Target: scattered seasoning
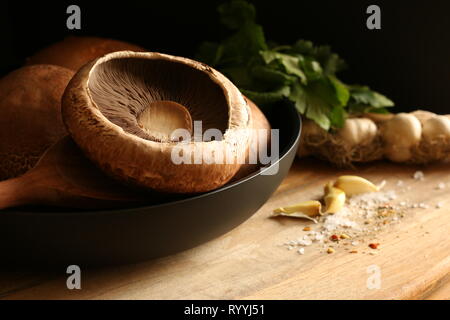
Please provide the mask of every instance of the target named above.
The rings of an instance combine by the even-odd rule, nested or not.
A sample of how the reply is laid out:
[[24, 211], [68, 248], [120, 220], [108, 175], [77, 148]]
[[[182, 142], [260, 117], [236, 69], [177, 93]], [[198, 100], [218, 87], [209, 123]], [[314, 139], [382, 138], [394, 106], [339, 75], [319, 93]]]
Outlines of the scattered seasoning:
[[370, 243], [369, 246], [371, 249], [378, 249], [378, 248], [380, 244], [378, 243]]
[[[318, 223], [317, 230], [312, 231], [310, 226], [302, 227], [304, 233], [300, 238], [286, 242], [284, 245], [290, 250], [311, 246], [316, 243], [322, 245], [325, 252], [327, 248], [326, 243], [333, 242], [336, 246], [335, 250], [346, 245], [358, 246], [364, 236], [374, 235], [381, 227], [401, 214], [407, 209], [394, 204], [397, 196], [395, 190], [388, 190], [357, 195], [348, 198], [345, 207], [332, 215], [326, 215], [318, 217]], [[349, 239], [354, 241], [348, 242]], [[389, 215], [389, 219], [385, 218]]]
[[[310, 226], [305, 226], [301, 229], [303, 233], [298, 239], [289, 241], [284, 244], [290, 251], [294, 249], [301, 255], [303, 255], [307, 246], [316, 246], [319, 252], [333, 253], [339, 250], [345, 250], [351, 253], [358, 253], [374, 255], [381, 251], [377, 251], [380, 244], [367, 242], [368, 238], [376, 239], [379, 231], [384, 229], [391, 225], [401, 223], [403, 218], [410, 215], [408, 214], [416, 209], [425, 209], [430, 208], [429, 204], [422, 202], [415, 202], [408, 198], [404, 198], [412, 188], [404, 184], [402, 180], [398, 180], [396, 186], [394, 185], [392, 190], [381, 190], [377, 192], [366, 193], [347, 197], [345, 205], [342, 209], [333, 214], [318, 216], [314, 229]], [[423, 171], [418, 171], [413, 174], [413, 178], [419, 182], [425, 179]], [[442, 189], [450, 185], [441, 182], [435, 188]], [[445, 202], [440, 202], [432, 205], [438, 208], [442, 208]], [[372, 251], [365, 252], [360, 245], [368, 246]], [[398, 194], [402, 195], [403, 199], [398, 199]], [[350, 244], [354, 248], [349, 248]]]
[[330, 236], [330, 240], [333, 241], [338, 241], [339, 240], [339, 236], [335, 235], [337, 234], [332, 234], [334, 235]]

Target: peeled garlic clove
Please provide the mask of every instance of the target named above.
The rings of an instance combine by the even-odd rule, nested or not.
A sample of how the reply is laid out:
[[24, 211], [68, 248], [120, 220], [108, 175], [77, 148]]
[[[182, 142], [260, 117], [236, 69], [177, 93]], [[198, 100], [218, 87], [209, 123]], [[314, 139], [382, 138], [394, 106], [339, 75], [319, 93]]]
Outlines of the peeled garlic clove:
[[325, 207], [325, 211], [321, 213], [324, 214], [333, 214], [339, 211], [344, 207], [346, 199], [346, 193], [342, 190], [332, 186], [333, 185], [329, 184], [324, 188], [326, 192], [324, 197]]
[[273, 211], [273, 215], [276, 216], [280, 215], [287, 216], [291, 216], [296, 217], [296, 214], [301, 214], [305, 215], [309, 217], [313, 217], [319, 215], [321, 211], [321, 204], [320, 202], [315, 200], [310, 200], [312, 201], [305, 201], [292, 206], [278, 208]]
[[324, 187], [324, 194], [326, 195], [331, 192], [332, 192], [332, 190], [334, 187], [334, 183], [331, 181], [327, 183]]
[[334, 187], [339, 189], [343, 191], [348, 196], [364, 193], [375, 192], [379, 192], [379, 187], [378, 187], [368, 180], [358, 176], [352, 176], [342, 176], [337, 179], [334, 185]]

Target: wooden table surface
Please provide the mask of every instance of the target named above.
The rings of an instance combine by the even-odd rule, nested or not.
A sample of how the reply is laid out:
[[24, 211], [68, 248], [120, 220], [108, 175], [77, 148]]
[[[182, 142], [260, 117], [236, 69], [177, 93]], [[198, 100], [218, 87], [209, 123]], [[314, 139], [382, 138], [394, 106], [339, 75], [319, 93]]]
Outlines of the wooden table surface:
[[[425, 180], [418, 182], [412, 178], [413, 173], [420, 168], [381, 162], [361, 167], [357, 171], [337, 170], [317, 161], [305, 160], [296, 160], [288, 176], [267, 203], [250, 219], [227, 234], [193, 249], [171, 256], [138, 264], [94, 269], [81, 268], [81, 290], [70, 290], [66, 288], [67, 271], [39, 272], [31, 270], [0, 270], [0, 297], [4, 299], [450, 299], [450, 243], [449, 239], [450, 221], [450, 165], [435, 165], [424, 168]], [[355, 255], [343, 250], [330, 254], [308, 248], [303, 256], [288, 250], [282, 245], [286, 240], [297, 237], [309, 222], [292, 219], [270, 219], [269, 215], [274, 208], [317, 197], [322, 191], [322, 185], [343, 173], [352, 173], [366, 177], [376, 182], [387, 180], [387, 187], [395, 188], [395, 182], [401, 180], [412, 189], [403, 196], [430, 204], [428, 209], [415, 209], [398, 224], [388, 226], [375, 237], [382, 245], [377, 255], [359, 253]], [[380, 288], [368, 289], [369, 266], [378, 266], [381, 277]], [[444, 183], [448, 186], [442, 189], [436, 188], [439, 183]], [[442, 203], [440, 209], [433, 204]]]

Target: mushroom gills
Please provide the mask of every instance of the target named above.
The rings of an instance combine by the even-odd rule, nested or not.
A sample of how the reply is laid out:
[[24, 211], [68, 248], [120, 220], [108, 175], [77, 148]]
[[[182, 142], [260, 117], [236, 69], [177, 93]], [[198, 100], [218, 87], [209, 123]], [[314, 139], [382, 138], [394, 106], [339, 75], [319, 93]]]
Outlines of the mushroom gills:
[[228, 108], [224, 92], [219, 86], [213, 83], [205, 73], [188, 67], [180, 63], [157, 60], [135, 59], [123, 59], [107, 61], [95, 67], [91, 72], [89, 82], [89, 87], [92, 98], [104, 116], [127, 132], [143, 139], [159, 142], [167, 142], [174, 129], [182, 128], [192, 131], [192, 120], [201, 120], [202, 134], [207, 130], [213, 128], [225, 133], [228, 126]]

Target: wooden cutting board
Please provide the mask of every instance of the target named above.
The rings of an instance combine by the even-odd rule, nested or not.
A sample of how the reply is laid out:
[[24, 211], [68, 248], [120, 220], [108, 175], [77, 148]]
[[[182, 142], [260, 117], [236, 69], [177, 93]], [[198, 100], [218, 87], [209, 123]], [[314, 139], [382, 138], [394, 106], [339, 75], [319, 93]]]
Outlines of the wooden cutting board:
[[[361, 167], [356, 171], [331, 169], [327, 164], [310, 160], [296, 160], [288, 176], [270, 200], [249, 220], [234, 230], [217, 239], [193, 249], [168, 257], [135, 265], [89, 270], [82, 268], [82, 290], [67, 290], [65, 270], [53, 273], [19, 272], [0, 271], [0, 296], [7, 299], [27, 298], [54, 299], [417, 299], [429, 297], [448, 297], [450, 270], [450, 165], [436, 165], [423, 168], [381, 162]], [[366, 243], [362, 244], [357, 255], [341, 249], [330, 255], [309, 246], [303, 256], [281, 245], [290, 239], [296, 239], [310, 222], [291, 219], [272, 219], [268, 217], [274, 208], [319, 196], [325, 183], [344, 173], [359, 174], [377, 183], [386, 180], [388, 188], [394, 188], [398, 180], [402, 180], [405, 187], [411, 186], [411, 190], [399, 196], [428, 204], [428, 209], [414, 208], [398, 224], [388, 225], [376, 235], [375, 240], [382, 244], [376, 255], [371, 255]], [[380, 287], [369, 289], [367, 284], [373, 274], [373, 265], [379, 272]], [[416, 170], [422, 170], [425, 174], [425, 181], [418, 181], [411, 178]], [[446, 189], [437, 188], [439, 183], [446, 183]], [[435, 206], [441, 202], [441, 209]]]

